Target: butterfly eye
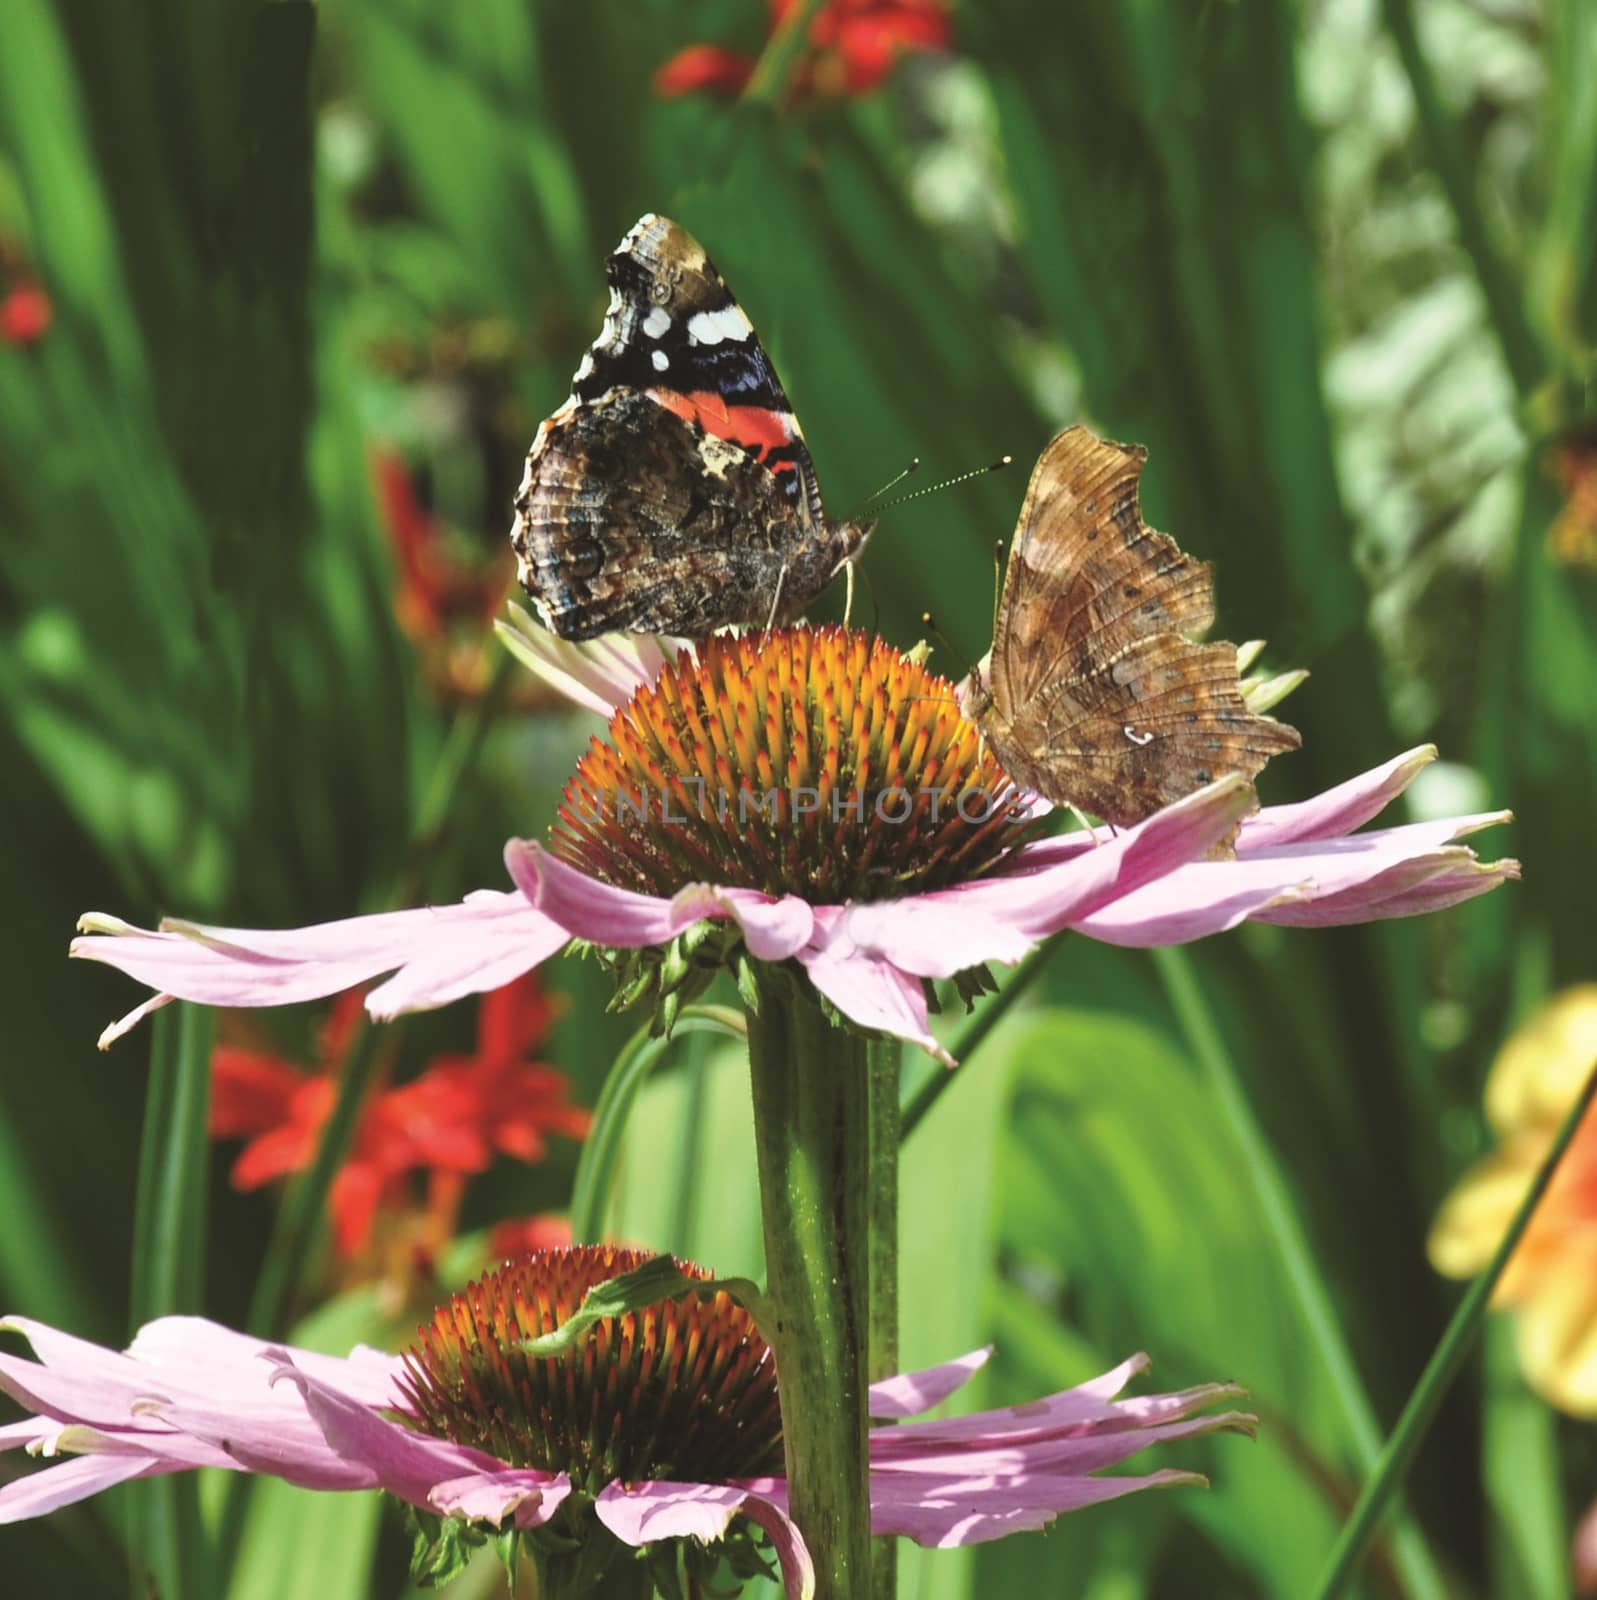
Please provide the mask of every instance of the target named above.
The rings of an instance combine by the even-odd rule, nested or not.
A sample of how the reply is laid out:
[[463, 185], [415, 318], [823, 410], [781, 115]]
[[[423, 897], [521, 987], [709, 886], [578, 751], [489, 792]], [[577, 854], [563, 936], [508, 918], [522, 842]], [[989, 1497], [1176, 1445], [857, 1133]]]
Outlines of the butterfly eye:
[[652, 280], [649, 287], [649, 297], [652, 302], [658, 305], [665, 305], [671, 300], [673, 291], [671, 283], [663, 276]]

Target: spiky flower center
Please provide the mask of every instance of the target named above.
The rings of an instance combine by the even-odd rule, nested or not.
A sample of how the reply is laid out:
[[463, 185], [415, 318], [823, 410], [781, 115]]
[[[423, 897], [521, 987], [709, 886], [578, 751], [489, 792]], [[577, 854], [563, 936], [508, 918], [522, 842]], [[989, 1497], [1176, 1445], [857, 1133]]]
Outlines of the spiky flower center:
[[695, 659], [686, 651], [612, 717], [608, 741], [593, 739], [566, 788], [549, 847], [558, 857], [607, 883], [662, 896], [699, 880], [798, 895], [817, 903], [890, 898], [968, 880], [990, 872], [1023, 835], [1019, 793], [959, 710], [951, 684], [879, 639], [837, 627], [797, 627], [709, 639]]
[[[608, 1482], [659, 1479], [710, 1483], [780, 1472], [782, 1463], [781, 1422], [773, 1355], [747, 1312], [722, 1291], [707, 1300], [694, 1295], [601, 1320], [563, 1357], [529, 1357], [524, 1343], [552, 1332], [578, 1309], [588, 1289], [644, 1264], [649, 1254], [624, 1248], [582, 1246], [539, 1251], [505, 1264], [437, 1308], [404, 1358], [403, 1388], [420, 1427], [432, 1434], [483, 1450], [515, 1466], [568, 1472], [575, 1486], [594, 1494]], [[682, 1272], [701, 1279], [711, 1275], [692, 1263], [678, 1262]]]

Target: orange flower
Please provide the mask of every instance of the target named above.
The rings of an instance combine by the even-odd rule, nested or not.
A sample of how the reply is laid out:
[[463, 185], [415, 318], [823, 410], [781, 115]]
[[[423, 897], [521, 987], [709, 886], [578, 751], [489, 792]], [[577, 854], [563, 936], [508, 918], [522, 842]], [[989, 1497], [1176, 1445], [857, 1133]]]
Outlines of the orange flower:
[[468, 698], [484, 691], [490, 666], [485, 648], [489, 626], [506, 599], [513, 579], [513, 563], [508, 545], [473, 561], [467, 540], [451, 538], [450, 529], [420, 503], [410, 469], [398, 452], [379, 448], [372, 453], [371, 463], [382, 526], [392, 549], [398, 580], [394, 607], [402, 629], [420, 651], [428, 679], [444, 696]]
[[[466, 1176], [486, 1170], [497, 1153], [531, 1164], [542, 1158], [550, 1132], [580, 1139], [588, 1132], [589, 1113], [567, 1103], [568, 1081], [557, 1070], [529, 1059], [552, 1019], [554, 1006], [529, 975], [485, 996], [480, 1004], [477, 1049], [473, 1054], [436, 1056], [413, 1082], [374, 1093], [361, 1115], [351, 1150], [335, 1178], [329, 1196], [336, 1252], [346, 1260], [369, 1250], [379, 1218], [401, 1236], [411, 1205], [412, 1174], [428, 1176], [423, 1247], [432, 1254], [452, 1235]], [[317, 1065], [312, 1071], [265, 1052], [223, 1044], [212, 1053], [212, 1137], [247, 1139], [232, 1171], [234, 1187], [249, 1190], [309, 1166], [334, 1102], [363, 991], [351, 990], [337, 998], [323, 1033]]]
[[1547, 543], [1553, 559], [1567, 566], [1597, 568], [1597, 426], [1571, 432], [1554, 447], [1549, 459], [1550, 469], [1564, 496], [1564, 506], [1548, 530]]
[[[1432, 1264], [1449, 1276], [1470, 1277], [1485, 1268], [1597, 1059], [1597, 983], [1564, 990], [1509, 1039], [1493, 1066], [1486, 1087], [1486, 1116], [1499, 1141], [1496, 1149], [1475, 1165], [1445, 1202], [1428, 1242]], [[1495, 1304], [1516, 1309], [1516, 1345], [1528, 1383], [1551, 1404], [1576, 1416], [1597, 1417], [1597, 1115], [1587, 1115], [1496, 1289]]]
[[[794, 99], [857, 97], [879, 86], [900, 55], [910, 51], [947, 50], [951, 43], [950, 21], [942, 0], [828, 0], [810, 21], [807, 46], [796, 61], [789, 87]], [[751, 57], [711, 44], [697, 44], [680, 51], [656, 72], [655, 90], [667, 98], [700, 91], [733, 98], [747, 86], [756, 65]], [[770, 32], [775, 33], [797, 0], [769, 0]]]

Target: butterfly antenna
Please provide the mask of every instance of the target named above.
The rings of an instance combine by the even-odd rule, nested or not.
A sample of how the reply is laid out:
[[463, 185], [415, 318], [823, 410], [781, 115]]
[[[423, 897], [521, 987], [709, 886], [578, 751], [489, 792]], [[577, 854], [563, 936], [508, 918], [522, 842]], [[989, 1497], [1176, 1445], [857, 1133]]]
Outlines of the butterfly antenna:
[[876, 505], [874, 509], [878, 512], [938, 492], [992, 472], [1004, 469], [1013, 463], [1013, 456], [1005, 455], [998, 460], [913, 491]]
[[850, 520], [857, 521], [862, 517], [886, 494], [920, 468], [920, 457], [915, 457], [892, 479], [870, 494]]
[[927, 611], [922, 614], [922, 624], [930, 636], [936, 640], [963, 669], [962, 676], [969, 677], [971, 669], [969, 663], [939, 628], [932, 613]]
[[995, 640], [997, 636], [998, 617], [1001, 605], [1004, 565], [1005, 544], [1001, 538], [994, 543], [994, 576], [992, 632]]

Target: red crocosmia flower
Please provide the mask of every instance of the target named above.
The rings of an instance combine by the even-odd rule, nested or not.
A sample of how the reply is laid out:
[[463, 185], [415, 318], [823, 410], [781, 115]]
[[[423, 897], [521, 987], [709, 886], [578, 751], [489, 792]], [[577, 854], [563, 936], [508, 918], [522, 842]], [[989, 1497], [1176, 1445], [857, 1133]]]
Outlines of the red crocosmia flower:
[[655, 91], [665, 97], [675, 97], [701, 91], [730, 98], [736, 97], [746, 86], [753, 72], [754, 59], [741, 53], [711, 44], [687, 46], [658, 69], [654, 79]]
[[479, 1007], [477, 1050], [472, 1056], [442, 1055], [434, 1058], [416, 1081], [393, 1093], [427, 1165], [463, 1173], [483, 1171], [497, 1152], [530, 1164], [544, 1157], [547, 1132], [585, 1138], [591, 1121], [588, 1111], [565, 1103], [569, 1087], [562, 1073], [526, 1058], [545, 1035], [557, 1008], [530, 974], [486, 996]]
[[13, 345], [24, 346], [38, 342], [48, 330], [53, 320], [53, 306], [49, 297], [43, 289], [32, 283], [18, 282], [8, 289], [0, 303], [0, 340]]
[[398, 581], [394, 607], [401, 627], [420, 651], [429, 681], [445, 695], [468, 697], [482, 692], [488, 680], [487, 629], [503, 605], [513, 579], [513, 563], [508, 546], [474, 560], [468, 540], [453, 537], [449, 528], [420, 503], [409, 467], [397, 452], [380, 448], [371, 454], [374, 485], [383, 527], [393, 552]]
[[[467, 1175], [485, 1170], [498, 1152], [529, 1163], [542, 1157], [549, 1132], [582, 1138], [588, 1130], [588, 1112], [565, 1103], [569, 1087], [560, 1072], [524, 1058], [546, 1031], [555, 1008], [533, 980], [526, 977], [485, 997], [480, 1007], [478, 1051], [472, 1056], [438, 1056], [415, 1081], [374, 1094], [363, 1111], [349, 1156], [335, 1177], [329, 1195], [336, 1251], [346, 1260], [369, 1250], [380, 1216], [403, 1219], [412, 1208], [411, 1175], [424, 1172], [428, 1179], [422, 1225], [389, 1230], [436, 1252], [452, 1234]], [[218, 1046], [212, 1057], [212, 1136], [248, 1140], [232, 1171], [234, 1187], [249, 1190], [308, 1167], [335, 1101], [337, 1081], [365, 991], [353, 989], [337, 999], [322, 1034], [318, 1070], [308, 1071], [266, 1052], [229, 1045]]]
[[[952, 42], [949, 20], [943, 0], [831, 0], [817, 11], [809, 26], [808, 46], [794, 66], [790, 87], [795, 98], [857, 96], [869, 92], [882, 82], [900, 55], [910, 51], [947, 50]], [[701, 44], [685, 48], [662, 66], [655, 76], [655, 90], [665, 97], [700, 91], [727, 96], [740, 94], [753, 74], [753, 59], [715, 45]], [[773, 34], [790, 12], [796, 0], [769, 0], [770, 26]]]

